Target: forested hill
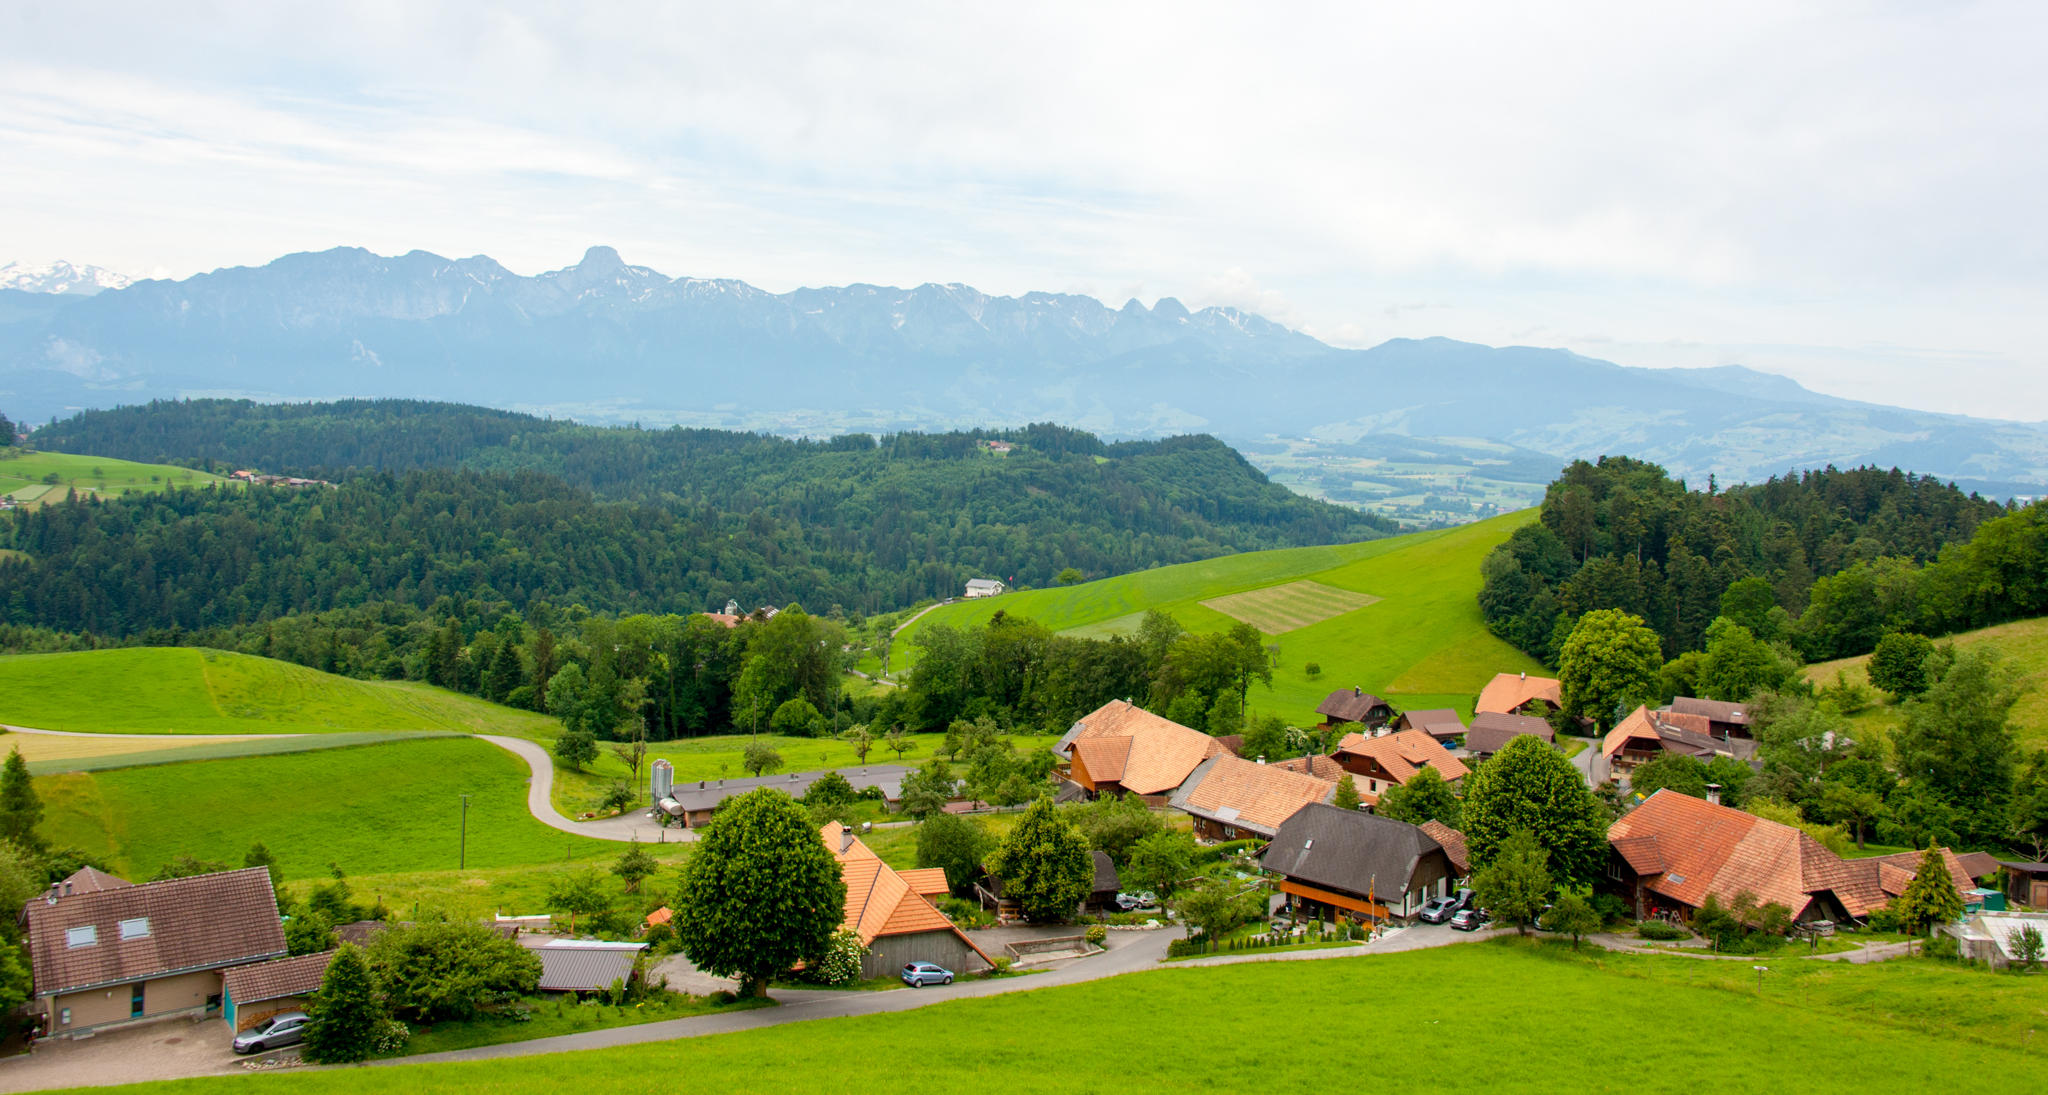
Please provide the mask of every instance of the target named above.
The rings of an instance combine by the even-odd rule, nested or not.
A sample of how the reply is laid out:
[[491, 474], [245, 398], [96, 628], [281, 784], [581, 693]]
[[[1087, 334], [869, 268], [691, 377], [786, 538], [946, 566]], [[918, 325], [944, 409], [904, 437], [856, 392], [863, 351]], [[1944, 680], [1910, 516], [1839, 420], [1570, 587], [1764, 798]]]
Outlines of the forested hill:
[[714, 431], [599, 429], [472, 408], [388, 402], [277, 409], [227, 403], [169, 404], [86, 416], [37, 432], [38, 446], [117, 453], [151, 451], [231, 465], [339, 479], [338, 491], [187, 492], [149, 500], [65, 504], [0, 520], [0, 544], [29, 554], [7, 612], [14, 622], [121, 635], [153, 627], [200, 627], [389, 599], [426, 608], [437, 595], [582, 604], [593, 611], [701, 611], [737, 598], [746, 608], [800, 602], [818, 611], [876, 612], [957, 593], [970, 576], [1044, 586], [1067, 567], [1095, 577], [1244, 550], [1368, 539], [1383, 534], [1385, 521], [1291, 494], [1209, 437], [1108, 445], [1088, 434], [1045, 426], [1007, 433], [1010, 455], [995, 455], [975, 435], [905, 435], [805, 443]]
[[1641, 616], [1663, 637], [1666, 657], [1701, 648], [1707, 627], [1719, 615], [1731, 615], [1765, 638], [1792, 640], [1811, 658], [1866, 652], [1884, 628], [1940, 630], [1997, 621], [2000, 610], [1919, 603], [1920, 568], [1939, 557], [1961, 557], [1980, 526], [2008, 513], [2003, 506], [1932, 478], [1871, 467], [1811, 472], [1723, 490], [1689, 490], [1656, 465], [1619, 456], [1572, 464], [1548, 487], [1539, 522], [1520, 529], [1485, 560], [1481, 604], [1494, 633], [1551, 664], [1564, 629], [1586, 611], [1614, 607]]

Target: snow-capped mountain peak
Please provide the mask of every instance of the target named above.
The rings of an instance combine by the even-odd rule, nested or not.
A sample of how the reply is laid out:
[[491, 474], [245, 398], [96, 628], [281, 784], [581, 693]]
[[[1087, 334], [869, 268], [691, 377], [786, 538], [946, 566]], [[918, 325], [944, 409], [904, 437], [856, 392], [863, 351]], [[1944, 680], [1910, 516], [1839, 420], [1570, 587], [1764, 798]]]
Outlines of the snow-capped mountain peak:
[[0, 288], [37, 293], [89, 296], [105, 290], [125, 288], [135, 280], [114, 271], [89, 265], [76, 265], [59, 260], [45, 264], [16, 263], [0, 266]]

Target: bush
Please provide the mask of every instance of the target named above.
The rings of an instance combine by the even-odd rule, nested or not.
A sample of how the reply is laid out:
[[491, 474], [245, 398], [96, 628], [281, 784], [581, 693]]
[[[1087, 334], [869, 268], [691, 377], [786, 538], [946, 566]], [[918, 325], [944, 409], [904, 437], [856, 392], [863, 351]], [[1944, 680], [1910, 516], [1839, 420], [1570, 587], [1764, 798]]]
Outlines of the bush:
[[1591, 903], [1594, 909], [1601, 917], [1604, 924], [1618, 924], [1629, 919], [1631, 910], [1627, 902], [1616, 894], [1602, 893], [1594, 896]]
[[409, 1041], [410, 1032], [405, 1024], [395, 1019], [386, 1018], [378, 1026], [370, 1044], [373, 1055], [380, 1056], [389, 1056], [396, 1055], [404, 1049]]
[[1871, 931], [1892, 933], [1903, 931], [1903, 923], [1897, 911], [1896, 912], [1889, 904], [1871, 912], [1866, 922], [1867, 929]]
[[1014, 959], [1006, 954], [993, 958], [993, 972], [998, 975], [1009, 973], [1014, 965]]
[[1105, 926], [1100, 924], [1089, 925], [1084, 935], [1086, 942], [1092, 945], [1103, 946], [1107, 936], [1107, 930]]
[[1637, 934], [1643, 939], [1657, 941], [1673, 941], [1687, 938], [1691, 933], [1679, 926], [1662, 920], [1645, 920], [1638, 925]]
[[825, 952], [816, 969], [816, 981], [829, 985], [848, 985], [860, 980], [862, 971], [862, 959], [869, 951], [861, 942], [858, 933], [850, 929], [842, 928], [834, 933], [826, 946]]

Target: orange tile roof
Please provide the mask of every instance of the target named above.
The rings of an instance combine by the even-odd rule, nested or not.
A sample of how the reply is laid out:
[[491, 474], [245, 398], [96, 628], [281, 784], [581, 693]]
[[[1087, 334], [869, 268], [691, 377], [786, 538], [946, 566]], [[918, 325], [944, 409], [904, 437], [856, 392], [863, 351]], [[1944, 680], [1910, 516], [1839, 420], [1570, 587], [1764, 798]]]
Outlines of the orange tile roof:
[[1782, 904], [1798, 916], [1816, 893], [1831, 892], [1851, 917], [1861, 918], [1887, 900], [1871, 870], [1867, 880], [1801, 830], [1663, 788], [1609, 829], [1610, 843], [1634, 866], [1646, 859], [1644, 838], [1652, 839], [1663, 873], [1644, 876], [1645, 887], [1695, 909], [1712, 893], [1725, 905], [1746, 890], [1761, 902]]
[[1085, 738], [1076, 740], [1072, 747], [1074, 761], [1090, 783], [1119, 782], [1124, 776], [1133, 741], [1130, 736]]
[[934, 867], [905, 870], [899, 872], [914, 892], [927, 897], [950, 893], [950, 887], [946, 879], [944, 869]]
[[662, 906], [646, 915], [645, 922], [650, 927], [671, 922], [674, 912], [667, 906]]
[[1336, 784], [1332, 781], [1246, 760], [1224, 753], [1203, 764], [1173, 801], [1176, 808], [1229, 823], [1246, 826], [1269, 835], [1304, 805], [1332, 800]]
[[[29, 900], [22, 911], [38, 997], [286, 956], [287, 950], [268, 870], [257, 867], [129, 886], [114, 886], [59, 896], [52, 902], [45, 893]], [[92, 929], [93, 943], [72, 947], [68, 933], [72, 929]], [[144, 931], [125, 938], [119, 929], [122, 921], [143, 922]]]
[[1602, 752], [1610, 760], [1633, 740], [1648, 741], [1658, 749], [1697, 755], [1721, 751], [1720, 742], [1712, 736], [1710, 721], [1704, 715], [1655, 711], [1640, 705], [1603, 738]]
[[840, 864], [847, 889], [843, 928], [855, 930], [864, 945], [871, 945], [877, 937], [923, 933], [931, 931], [951, 931], [992, 966], [994, 961], [942, 913], [900, 873], [886, 864], [842, 823], [830, 822], [821, 829], [821, 837]]
[[1335, 782], [1341, 779], [1347, 773], [1332, 757], [1316, 754], [1275, 762], [1269, 762], [1269, 766], [1285, 771], [1296, 772]]
[[[1896, 896], [1904, 892], [1905, 885], [1916, 875], [1923, 852], [1908, 851], [1863, 859], [1844, 861], [1853, 870], [1871, 870], [1865, 864], [1875, 864], [1877, 883], [1888, 896]], [[1975, 880], [1960, 858], [1948, 848], [1941, 848], [1939, 852], [1951, 881], [1960, 893], [1975, 888]]]
[[1424, 833], [1436, 841], [1445, 851], [1455, 869], [1462, 874], [1470, 874], [1469, 850], [1464, 834], [1434, 819], [1424, 820], [1419, 827]]
[[1434, 767], [1445, 781], [1454, 781], [1469, 774], [1468, 767], [1424, 730], [1404, 730], [1374, 737], [1358, 734], [1348, 734], [1340, 741], [1336, 753], [1374, 758], [1398, 783], [1404, 783], [1424, 766]]
[[1611, 730], [1604, 739], [1602, 747], [1603, 755], [1611, 759], [1626, 746], [1630, 740], [1645, 740], [1661, 750], [1662, 738], [1651, 721], [1647, 706], [1639, 706]]
[[[1081, 719], [1070, 732], [1074, 751], [1081, 752], [1085, 741], [1100, 738], [1128, 738], [1129, 742], [1120, 776], [1115, 779], [1126, 791], [1142, 795], [1164, 793], [1179, 787], [1202, 761], [1227, 751], [1214, 737], [1171, 721], [1119, 699], [1106, 704]], [[1095, 755], [1083, 752], [1083, 763], [1093, 775]]]
[[1475, 705], [1475, 714], [1488, 712], [1513, 713], [1532, 700], [1543, 700], [1557, 706], [1562, 706], [1560, 682], [1556, 679], [1531, 677], [1526, 674], [1501, 673], [1496, 675], [1482, 690]]

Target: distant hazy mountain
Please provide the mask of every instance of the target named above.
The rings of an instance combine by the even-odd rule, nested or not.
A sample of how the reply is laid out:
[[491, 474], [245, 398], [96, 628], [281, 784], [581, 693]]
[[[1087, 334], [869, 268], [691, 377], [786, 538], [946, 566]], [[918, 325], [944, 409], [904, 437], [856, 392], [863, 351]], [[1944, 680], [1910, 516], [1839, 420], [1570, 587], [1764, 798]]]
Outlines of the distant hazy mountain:
[[528, 279], [484, 257], [454, 260], [418, 251], [389, 259], [356, 248], [287, 256], [260, 268], [230, 268], [179, 281], [144, 281], [84, 298], [0, 291], [0, 407], [31, 422], [80, 408], [198, 394], [278, 399], [399, 396], [487, 403], [603, 421], [677, 422], [791, 432], [1056, 422], [1132, 438], [1202, 430], [1238, 440], [1277, 435], [1344, 444], [1372, 434], [1481, 439], [1565, 457], [1624, 452], [1663, 462], [1679, 475], [1747, 479], [1802, 466], [1876, 461], [1995, 487], [2048, 482], [2048, 429], [1869, 405], [1818, 395], [1787, 379], [1740, 368], [1661, 370], [1629, 368], [1554, 349], [1484, 347], [1441, 339], [1393, 341], [1368, 350], [1339, 350], [1256, 316], [1221, 307], [1191, 312], [1172, 299], [1112, 308], [1090, 297], [1039, 293], [995, 298], [958, 284], [903, 289], [861, 285], [770, 294], [739, 281], [668, 277], [593, 247], [579, 264]]
[[46, 264], [11, 263], [0, 267], [0, 289], [34, 293], [90, 296], [105, 290], [123, 288], [133, 283], [133, 279], [113, 271], [89, 265], [75, 266], [62, 260]]

